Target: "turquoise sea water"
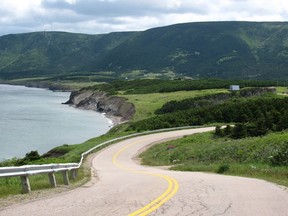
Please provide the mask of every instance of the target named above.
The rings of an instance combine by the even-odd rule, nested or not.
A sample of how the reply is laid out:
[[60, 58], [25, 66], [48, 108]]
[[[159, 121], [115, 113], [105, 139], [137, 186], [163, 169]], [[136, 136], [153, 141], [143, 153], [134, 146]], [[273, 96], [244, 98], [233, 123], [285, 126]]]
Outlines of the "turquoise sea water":
[[70, 93], [66, 92], [54, 92], [42, 89], [30, 88], [20, 86], [0, 85], [0, 160], [7, 159], [14, 157], [23, 157], [28, 152], [32, 150], [37, 150], [41, 155], [54, 147], [66, 144], [75, 144], [84, 142], [90, 138], [98, 136], [107, 132], [111, 128], [112, 123], [100, 113], [89, 111], [80, 110], [60, 103], [68, 101]]

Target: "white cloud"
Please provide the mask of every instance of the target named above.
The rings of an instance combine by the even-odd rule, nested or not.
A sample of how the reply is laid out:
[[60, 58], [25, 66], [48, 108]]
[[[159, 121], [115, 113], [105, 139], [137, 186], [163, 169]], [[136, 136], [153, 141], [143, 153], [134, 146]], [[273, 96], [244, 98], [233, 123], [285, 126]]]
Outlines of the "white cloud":
[[233, 20], [242, 21], [286, 21], [288, 18], [288, 4], [283, 0], [192, 0], [92, 0], [0, 0], [0, 35], [11, 33], [16, 33], [32, 31], [50, 30], [54, 30], [89, 33], [99, 33], [117, 31], [143, 30], [153, 27], [185, 22], [208, 21], [229, 21]]
[[31, 13], [35, 13], [38, 9], [41, 4], [41, 0], [23, 0], [19, 1], [11, 0], [1, 0], [0, 3], [0, 8], [8, 13], [11, 19], [27, 18], [26, 17]]
[[68, 3], [72, 5], [75, 4], [76, 4], [76, 0], [64, 0]]

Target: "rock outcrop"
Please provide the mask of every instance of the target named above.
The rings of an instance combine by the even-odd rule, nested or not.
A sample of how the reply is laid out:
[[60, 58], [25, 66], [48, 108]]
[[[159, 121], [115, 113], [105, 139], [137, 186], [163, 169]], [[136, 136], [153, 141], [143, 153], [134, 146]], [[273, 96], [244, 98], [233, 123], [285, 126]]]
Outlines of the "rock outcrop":
[[69, 99], [65, 104], [73, 105], [77, 108], [81, 108], [82, 109], [98, 111], [99, 112], [104, 113], [109, 117], [117, 117], [121, 122], [130, 120], [133, 116], [135, 113], [135, 108], [134, 104], [126, 101], [128, 100], [122, 97], [115, 96], [111, 96], [104, 92], [82, 91], [75, 91], [73, 92], [72, 92]]

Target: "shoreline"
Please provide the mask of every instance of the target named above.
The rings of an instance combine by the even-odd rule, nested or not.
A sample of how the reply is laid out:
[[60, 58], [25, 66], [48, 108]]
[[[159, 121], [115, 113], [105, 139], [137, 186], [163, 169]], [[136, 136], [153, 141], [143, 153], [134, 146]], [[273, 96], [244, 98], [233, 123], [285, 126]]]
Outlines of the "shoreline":
[[[55, 89], [55, 88], [53, 89], [45, 87], [40, 87], [38, 84], [38, 87], [34, 86], [30, 86], [29, 84], [21, 84], [0, 82], [0, 85], [17, 86], [21, 86], [29, 88], [41, 89], [53, 92], [65, 92], [70, 93], [70, 97], [73, 90], [67, 90], [69, 89], [63, 90], [63, 88]], [[109, 124], [111, 121], [112, 127], [113, 127], [118, 125], [124, 122], [124, 121], [121, 120], [121, 117], [110, 115], [107, 114], [96, 110], [88, 109], [83, 109], [84, 110], [89, 110], [94, 111], [100, 114], [103, 114], [106, 119], [107, 117]], [[75, 106], [70, 104], [66, 104], [66, 102], [63, 102], [60, 104], [67, 105], [74, 107], [76, 109], [81, 109]], [[57, 86], [59, 87], [58, 84]]]
[[101, 91], [82, 90], [76, 91], [71, 92], [70, 96], [68, 101], [63, 103], [74, 107], [78, 109], [91, 110], [100, 113], [104, 114], [107, 118], [112, 120], [114, 126], [115, 126], [121, 123], [129, 121], [134, 115], [136, 111], [135, 109], [135, 105], [130, 102], [128, 102], [126, 98], [115, 95], [109, 95], [108, 93]]
[[[101, 112], [97, 110], [93, 109], [87, 109], [82, 107], [78, 107], [73, 104], [67, 104], [64, 102], [61, 104], [66, 105], [72, 107], [75, 109], [79, 110], [95, 112], [102, 115], [106, 120], [107, 118], [108, 123], [111, 124], [110, 129], [116, 126], [125, 122], [127, 122], [122, 120], [122, 117], [109, 114], [105, 113], [106, 112]], [[92, 138], [94, 138], [93, 136]]]
[[[102, 135], [106, 134], [114, 127], [122, 123], [121, 117], [110, 115], [103, 112], [100, 112], [96, 110], [88, 109], [83, 109], [81, 110], [91, 111], [98, 113], [98, 114], [106, 120], [103, 121], [107, 121], [108, 125], [107, 131], [102, 134], [95, 134], [90, 137], [88, 137], [82, 142], [75, 141], [75, 143], [67, 144], [70, 145], [78, 144], [80, 145], [91, 139], [99, 137]], [[29, 150], [25, 150], [28, 152], [23, 152], [22, 156], [15, 156], [6, 158], [3, 156], [4, 157], [0, 159], [0, 163], [2, 163], [6, 161], [8, 161], [14, 158], [20, 159], [25, 157], [25, 154], [30, 152], [31, 151], [35, 151], [32, 146], [32, 148]], [[1, 83], [0, 85], [6, 86], [5, 85], [9, 86], [20, 87], [20, 86], [28, 88], [42, 89], [48, 91], [53, 92], [57, 93], [56, 92], [50, 89], [44, 88], [31, 87], [24, 85], [16, 85], [4, 83]], [[62, 142], [64, 143], [57, 145], [56, 143], [57, 146], [49, 148], [49, 145], [48, 147], [49, 149], [44, 151], [39, 155], [43, 155], [55, 148], [59, 147], [65, 144], [65, 142]], [[60, 102], [59, 105], [67, 105], [74, 108], [75, 109], [80, 110], [82, 109], [75, 106], [67, 104], [63, 104], [63, 102]], [[42, 151], [39, 148], [35, 150], [38, 151]], [[66, 92], [68, 93], [72, 94], [71, 90], [70, 92]], [[97, 116], [94, 117], [97, 118]]]
[[[6, 82], [2, 80], [0, 81], [0, 85], [20, 86], [21, 86], [29, 88], [41, 89], [53, 92], [66, 92], [70, 93], [70, 98], [73, 91], [79, 91], [71, 88], [70, 89], [64, 86], [61, 86], [61, 84], [57, 84], [42, 82], [36, 82], [20, 83]], [[67, 104], [67, 102], [68, 101], [60, 103], [62, 104], [71, 106], [77, 109], [89, 110], [94, 111], [100, 114], [103, 114], [105, 118], [107, 118], [109, 123], [111, 123], [111, 128], [125, 122], [130, 121], [128, 120], [123, 120], [123, 117], [117, 116], [103, 112], [93, 109], [85, 109], [78, 107], [77, 107], [73, 104]]]
[[29, 88], [36, 88], [48, 90], [54, 92], [71, 92], [75, 90], [77, 90], [60, 84], [59, 84], [47, 82], [43, 81], [37, 82], [30, 81], [32, 82], [17, 82], [0, 80], [0, 85], [6, 85], [19, 86], [23, 86]]
[[101, 113], [106, 119], [107, 117], [109, 124], [110, 122], [112, 126], [110, 127], [112, 128], [124, 122], [121, 120], [121, 117], [111, 115], [105, 114], [107, 113], [103, 113], [96, 111], [95, 112]]
[[[105, 112], [101, 112], [96, 110], [90, 109], [85, 109], [79, 108], [72, 104], [66, 104], [66, 102], [61, 102], [61, 104], [70, 106], [76, 109], [89, 110], [96, 112], [103, 115], [108, 121], [112, 125], [111, 128], [120, 124], [126, 121], [122, 121], [122, 118], [118, 116], [114, 116], [110, 114], [106, 114]], [[58, 89], [53, 89], [42, 87], [30, 86], [26, 84], [20, 84], [0, 82], [0, 85], [16, 86], [20, 86], [24, 87], [29, 88], [41, 89], [53, 92], [65, 92], [70, 93], [69, 97], [70, 97], [73, 90], [64, 90], [60, 88]]]

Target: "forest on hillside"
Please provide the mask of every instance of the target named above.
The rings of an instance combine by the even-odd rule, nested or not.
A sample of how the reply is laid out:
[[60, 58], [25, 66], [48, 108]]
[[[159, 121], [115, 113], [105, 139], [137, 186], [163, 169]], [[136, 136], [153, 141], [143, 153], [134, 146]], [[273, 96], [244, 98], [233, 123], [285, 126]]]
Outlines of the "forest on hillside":
[[205, 78], [248, 79], [287, 79], [288, 46], [286, 42], [288, 38], [288, 22], [203, 22], [201, 23], [187, 23], [161, 27], [138, 32], [114, 32], [107, 34], [92, 35], [58, 32], [37, 32], [22, 34], [13, 34], [0, 37], [0, 79], [9, 80], [23, 78], [31, 78], [81, 79], [89, 77], [97, 81], [129, 78], [131, 73], [133, 78], [145, 78], [151, 73], [158, 77], [167, 77], [167, 74], [175, 74], [175, 77], [189, 77], [194, 79]]

